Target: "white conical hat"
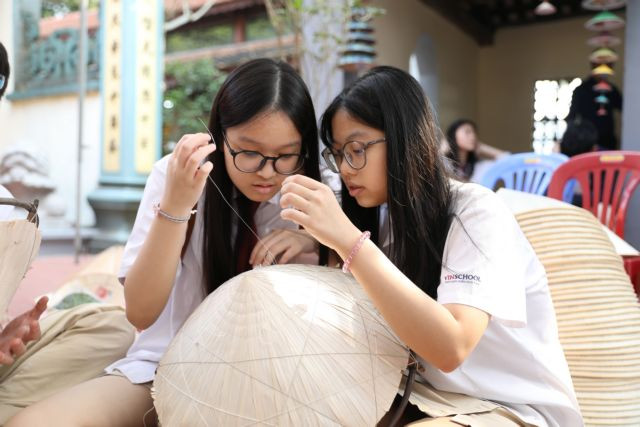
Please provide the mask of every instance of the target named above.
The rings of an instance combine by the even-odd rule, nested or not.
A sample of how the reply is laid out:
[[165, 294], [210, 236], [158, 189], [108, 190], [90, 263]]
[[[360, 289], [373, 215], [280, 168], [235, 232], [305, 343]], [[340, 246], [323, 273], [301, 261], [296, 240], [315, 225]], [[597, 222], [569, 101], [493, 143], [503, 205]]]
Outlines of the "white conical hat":
[[28, 269], [31, 263], [38, 253], [41, 241], [41, 236], [36, 224], [26, 220], [14, 220], [10, 221], [0, 221], [0, 319], [4, 316], [9, 304]]
[[409, 352], [387, 325], [354, 278], [336, 269], [314, 266], [289, 265], [260, 268], [234, 277], [209, 296], [190, 317], [176, 336], [159, 364], [154, 385], [154, 400], [162, 426], [238, 425], [257, 424], [306, 426], [324, 424], [347, 425], [374, 425], [389, 409], [398, 389], [403, 371], [409, 359]]

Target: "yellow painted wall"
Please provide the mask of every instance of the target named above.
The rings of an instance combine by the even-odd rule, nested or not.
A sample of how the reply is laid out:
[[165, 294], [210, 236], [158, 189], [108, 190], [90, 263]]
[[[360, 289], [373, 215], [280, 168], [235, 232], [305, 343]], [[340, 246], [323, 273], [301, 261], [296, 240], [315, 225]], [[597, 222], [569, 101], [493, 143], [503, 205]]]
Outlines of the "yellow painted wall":
[[[480, 47], [478, 69], [477, 120], [481, 138], [485, 142], [513, 152], [531, 150], [533, 119], [534, 84], [536, 80], [570, 77], [586, 78], [590, 70], [588, 57], [592, 49], [585, 43], [594, 33], [583, 28], [588, 16], [551, 23], [530, 25], [511, 29], [503, 29], [497, 32], [493, 46]], [[621, 57], [615, 67], [617, 74], [612, 80], [622, 91], [623, 53], [623, 45], [615, 48]], [[624, 39], [624, 31], [616, 31], [616, 35]]]
[[372, 5], [386, 9], [386, 14], [376, 18], [374, 26], [377, 44], [379, 65], [392, 65], [408, 71], [409, 59], [421, 34], [428, 34], [435, 44], [437, 68], [439, 78], [438, 93], [439, 103], [438, 114], [441, 126], [444, 130], [448, 124], [460, 116], [473, 117], [477, 116], [477, 83], [479, 47], [472, 38], [418, 0], [374, 0]]

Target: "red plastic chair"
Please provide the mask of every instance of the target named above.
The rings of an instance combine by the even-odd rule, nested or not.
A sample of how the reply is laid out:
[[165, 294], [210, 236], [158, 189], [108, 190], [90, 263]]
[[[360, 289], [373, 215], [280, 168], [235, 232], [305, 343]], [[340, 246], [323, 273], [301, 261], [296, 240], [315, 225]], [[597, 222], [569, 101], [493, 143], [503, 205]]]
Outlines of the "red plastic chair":
[[[572, 180], [578, 181], [582, 190], [582, 207], [590, 211], [605, 225], [623, 239], [628, 206], [634, 191], [640, 183], [640, 152], [622, 151], [604, 151], [584, 154], [576, 156], [558, 167], [552, 176], [548, 191], [549, 197], [570, 202], [573, 196], [573, 191], [565, 191], [566, 184]], [[640, 257], [624, 257], [625, 269], [632, 279], [636, 293], [640, 296]]]

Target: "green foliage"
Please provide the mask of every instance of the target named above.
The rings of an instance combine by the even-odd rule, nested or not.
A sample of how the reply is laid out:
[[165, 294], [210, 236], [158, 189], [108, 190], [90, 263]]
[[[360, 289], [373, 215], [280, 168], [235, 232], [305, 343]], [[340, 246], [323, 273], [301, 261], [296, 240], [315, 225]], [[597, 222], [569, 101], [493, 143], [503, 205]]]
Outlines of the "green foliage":
[[[61, 15], [80, 10], [80, 5], [82, 0], [42, 0], [42, 17], [44, 18], [57, 15]], [[94, 9], [99, 8], [100, 0], [88, 0], [88, 9]]]
[[178, 142], [182, 135], [189, 133], [202, 132], [207, 132], [200, 120], [207, 124], [212, 103], [219, 88], [226, 76], [214, 66], [211, 60], [199, 60], [188, 62], [174, 62], [166, 65], [165, 74], [165, 81], [167, 85], [164, 95], [163, 110], [163, 139], [166, 143], [162, 151], [168, 152], [172, 150], [172, 143]]
[[66, 296], [65, 296], [63, 300], [54, 307], [59, 310], [68, 309], [83, 304], [101, 302], [91, 295], [87, 293], [83, 292], [75, 292]]
[[247, 41], [252, 41], [257, 40], [268, 39], [276, 37], [277, 35], [276, 31], [271, 22], [266, 14], [261, 14], [250, 17], [247, 21], [246, 26], [246, 37]]
[[184, 30], [177, 31], [167, 34], [166, 39], [166, 50], [168, 53], [223, 45], [228, 44], [233, 42], [233, 28], [231, 23], [226, 23], [222, 24], [217, 24], [209, 27]]

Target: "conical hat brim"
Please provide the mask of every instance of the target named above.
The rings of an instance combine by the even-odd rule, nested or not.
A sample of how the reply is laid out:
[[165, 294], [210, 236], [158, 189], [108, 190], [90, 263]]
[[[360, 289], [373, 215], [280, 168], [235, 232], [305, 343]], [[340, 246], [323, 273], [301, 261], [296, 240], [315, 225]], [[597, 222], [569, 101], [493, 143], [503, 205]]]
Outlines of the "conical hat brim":
[[38, 253], [41, 241], [41, 237], [40, 232], [35, 224], [26, 220], [13, 220], [11, 221], [0, 221], [0, 316], [4, 316], [9, 304], [18, 288], [26, 272]]

